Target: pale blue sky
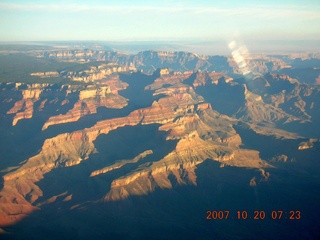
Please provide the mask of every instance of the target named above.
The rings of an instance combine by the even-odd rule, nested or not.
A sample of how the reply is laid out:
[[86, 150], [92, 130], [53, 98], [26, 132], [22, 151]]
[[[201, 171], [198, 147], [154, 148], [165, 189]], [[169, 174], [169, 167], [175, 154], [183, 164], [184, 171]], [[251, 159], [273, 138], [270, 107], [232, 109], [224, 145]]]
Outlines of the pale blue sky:
[[131, 1], [127, 0], [107, 1], [98, 0], [84, 1], [63, 0], [59, 1], [35, 0], [31, 1], [15, 0], [0, 0], [0, 41], [23, 41], [88, 40], [113, 41], [118, 40], [170, 40], [227, 40], [239, 35], [242, 39], [259, 40], [289, 40], [293, 39], [306, 40], [320, 40], [320, 0], [298, 1], [299, 0], [286, 1], [274, 0], [262, 1], [243, 0], [239, 1], [210, 1], [201, 0], [193, 1], [189, 0], [179, 1], [168, 0], [156, 1]]

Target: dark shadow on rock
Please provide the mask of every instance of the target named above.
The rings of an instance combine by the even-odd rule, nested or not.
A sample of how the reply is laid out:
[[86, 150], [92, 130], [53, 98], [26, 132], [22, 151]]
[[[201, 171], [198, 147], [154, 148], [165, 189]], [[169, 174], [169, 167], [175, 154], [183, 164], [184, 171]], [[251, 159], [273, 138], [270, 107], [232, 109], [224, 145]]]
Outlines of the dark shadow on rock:
[[[40, 202], [52, 196], [60, 194], [67, 191], [68, 193], [73, 195], [72, 200], [72, 204], [98, 200], [108, 193], [113, 180], [126, 175], [135, 170], [141, 164], [158, 161], [174, 149], [176, 145], [176, 141], [166, 141], [166, 132], [158, 131], [159, 124], [151, 125], [140, 125], [132, 127], [124, 127], [110, 132], [106, 135], [101, 135], [93, 142], [98, 152], [90, 155], [89, 159], [81, 162], [80, 164], [75, 166], [55, 169], [45, 175], [45, 178], [36, 184], [43, 190], [44, 196], [36, 202]], [[120, 160], [132, 159], [146, 150], [152, 150], [153, 154], [147, 156], [136, 163], [129, 163], [118, 169], [93, 177], [89, 177], [93, 171], [98, 170], [111, 165]]]
[[200, 86], [195, 89], [196, 93], [204, 97], [205, 101], [210, 103], [213, 109], [221, 113], [226, 115], [231, 116], [236, 113], [239, 109], [244, 103], [244, 87], [241, 85], [235, 85], [233, 86], [225, 82], [225, 78], [221, 78], [218, 84], [216, 85], [209, 82], [204, 86]]

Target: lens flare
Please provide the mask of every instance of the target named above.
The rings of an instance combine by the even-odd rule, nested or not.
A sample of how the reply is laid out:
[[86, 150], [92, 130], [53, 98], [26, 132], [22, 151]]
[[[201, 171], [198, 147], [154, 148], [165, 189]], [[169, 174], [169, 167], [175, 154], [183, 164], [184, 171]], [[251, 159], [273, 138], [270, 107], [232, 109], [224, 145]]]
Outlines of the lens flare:
[[232, 56], [238, 67], [241, 73], [248, 79], [251, 74], [251, 72], [249, 68], [246, 63], [245, 59], [249, 56], [249, 52], [247, 48], [244, 44], [239, 44], [234, 40], [228, 44], [228, 46], [231, 51]]

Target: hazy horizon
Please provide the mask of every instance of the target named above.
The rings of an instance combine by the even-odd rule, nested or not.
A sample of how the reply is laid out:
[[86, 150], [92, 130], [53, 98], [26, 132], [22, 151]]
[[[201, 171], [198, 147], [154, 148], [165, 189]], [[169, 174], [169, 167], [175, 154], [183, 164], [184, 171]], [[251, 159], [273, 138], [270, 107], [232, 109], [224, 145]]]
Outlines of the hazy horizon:
[[170, 1], [172, 0], [147, 2], [139, 0], [133, 3], [125, 0], [107, 2], [98, 0], [90, 1], [56, 1], [55, 2], [34, 0], [28, 1], [14, 0], [0, 2], [0, 11], [1, 17], [0, 28], [1, 32], [0, 41], [57, 41], [61, 40], [68, 41], [186, 41], [190, 42], [201, 41], [231, 41], [235, 38], [240, 38], [244, 41], [316, 41], [320, 41], [320, 1], [314, 1], [273, 1], [261, 1], [257, 2], [249, 0], [239, 2], [235, 1], [222, 2], [214, 1]]
[[[121, 51], [130, 54], [135, 54], [142, 51], [152, 50], [161, 51], [185, 51], [203, 55], [232, 55], [228, 45], [231, 42], [223, 41], [176, 41], [96, 41], [92, 40], [84, 41], [62, 41], [0, 41], [0, 46], [9, 45], [34, 45], [45, 46], [63, 49], [63, 48], [70, 49], [89, 49], [106, 50]], [[235, 38], [234, 40], [246, 46], [250, 54], [286, 54], [304, 52], [312, 53], [313, 52], [319, 52], [320, 41], [315, 40], [297, 41], [292, 40], [254, 41], [243, 41]]]

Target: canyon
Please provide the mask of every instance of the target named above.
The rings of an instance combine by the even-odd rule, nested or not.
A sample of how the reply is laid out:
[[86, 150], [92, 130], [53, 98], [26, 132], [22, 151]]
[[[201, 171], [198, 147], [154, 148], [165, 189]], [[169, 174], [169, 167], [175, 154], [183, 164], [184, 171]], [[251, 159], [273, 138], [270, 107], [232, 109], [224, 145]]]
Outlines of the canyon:
[[[0, 192], [0, 227], [8, 232], [23, 223], [29, 226], [28, 219], [53, 213], [54, 209], [62, 209], [69, 217], [91, 209], [96, 213], [101, 209], [128, 203], [151, 198], [160, 193], [177, 193], [190, 197], [184, 190], [220, 193], [239, 180], [239, 189], [258, 195], [259, 189], [267, 189], [276, 182], [281, 188], [287, 176], [290, 180], [305, 177], [318, 187], [316, 166], [319, 153], [319, 133], [315, 131], [320, 120], [320, 87], [316, 84], [308, 84], [293, 77], [290, 63], [273, 56], [248, 58], [246, 64], [253, 74], [244, 76], [233, 58], [220, 56], [202, 56], [188, 52], [146, 51], [133, 55], [117, 52], [94, 50], [35, 51], [31, 56], [43, 60], [50, 59], [62, 64], [76, 64], [42, 71], [31, 71], [27, 74], [35, 79], [37, 83], [15, 82], [3, 82], [0, 86], [0, 115], [2, 140], [0, 145], [2, 154], [0, 165], [2, 181]], [[209, 190], [205, 186], [221, 181], [214, 178], [220, 174], [229, 174], [224, 183]], [[64, 82], [49, 82], [60, 77]], [[283, 74], [284, 69], [290, 74]], [[207, 196], [202, 199], [212, 199]]]

